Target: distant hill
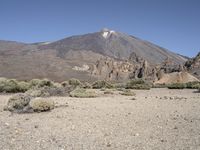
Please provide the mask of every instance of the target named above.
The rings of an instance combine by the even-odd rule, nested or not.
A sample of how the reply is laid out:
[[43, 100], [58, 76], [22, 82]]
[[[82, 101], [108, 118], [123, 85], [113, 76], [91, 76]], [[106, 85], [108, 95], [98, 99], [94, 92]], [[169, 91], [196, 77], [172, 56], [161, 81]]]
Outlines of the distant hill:
[[[92, 74], [94, 67], [99, 59], [105, 58], [109, 58], [114, 60], [114, 62], [125, 61], [131, 61], [130, 63], [138, 62], [139, 59], [147, 61], [150, 66], [154, 66], [162, 64], [163, 60], [169, 59], [176, 64], [184, 64], [187, 60], [187, 58], [156, 45], [151, 43], [129, 35], [111, 30], [105, 29], [98, 32], [75, 36], [69, 37], [58, 41], [52, 42], [43, 42], [31, 44], [22, 43], [16, 42], [4, 41], [0, 41], [0, 76], [11, 78], [23, 79], [42, 78], [49, 78], [53, 80], [60, 81], [66, 80], [73, 77], [78, 78], [82, 80], [93, 80], [97, 79], [102, 75], [96, 76]], [[128, 70], [129, 72], [132, 70]]]

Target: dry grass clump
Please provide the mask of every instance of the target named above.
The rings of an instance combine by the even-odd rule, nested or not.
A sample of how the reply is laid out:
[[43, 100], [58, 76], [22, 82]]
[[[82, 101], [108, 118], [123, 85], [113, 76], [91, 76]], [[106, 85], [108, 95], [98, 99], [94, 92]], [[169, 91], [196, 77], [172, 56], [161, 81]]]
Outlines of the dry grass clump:
[[92, 85], [93, 88], [96, 89], [108, 88], [109, 89], [114, 88], [114, 85], [108, 82], [103, 80], [98, 80], [100, 81], [95, 81]]
[[119, 93], [122, 95], [127, 96], [135, 96], [136, 94], [134, 92], [129, 89], [124, 89], [123, 92]]
[[48, 99], [40, 98], [36, 98], [30, 101], [30, 105], [31, 109], [35, 112], [40, 112], [49, 111], [53, 109], [54, 109], [55, 105], [53, 101]]
[[83, 88], [77, 88], [71, 92], [70, 93], [71, 98], [72, 97], [83, 98], [92, 98], [97, 97], [97, 95], [95, 91], [89, 91]]
[[126, 89], [130, 89], [145, 90], [150, 90], [151, 86], [151, 84], [146, 81], [142, 79], [133, 79], [135, 80], [130, 80], [126, 85]]

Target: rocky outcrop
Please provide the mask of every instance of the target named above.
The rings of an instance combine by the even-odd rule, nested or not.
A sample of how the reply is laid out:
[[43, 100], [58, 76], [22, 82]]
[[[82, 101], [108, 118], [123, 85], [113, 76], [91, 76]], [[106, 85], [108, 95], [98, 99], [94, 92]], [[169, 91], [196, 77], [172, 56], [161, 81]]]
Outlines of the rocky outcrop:
[[174, 73], [163, 74], [163, 75], [159, 80], [154, 83], [157, 84], [162, 84], [166, 83], [164, 84], [179, 83], [186, 83], [190, 82], [199, 81], [197, 78], [186, 72], [172, 72]]
[[109, 80], [122, 80], [127, 79], [129, 78], [129, 74], [131, 73], [135, 66], [129, 62], [127, 61], [117, 61], [111, 58], [105, 57], [107, 58], [102, 58], [98, 60], [97, 61], [95, 65], [93, 65], [91, 74], [99, 77], [98, 78]]
[[[125, 80], [134, 78], [138, 78], [149, 79], [152, 74], [156, 75], [156, 73], [155, 68], [153, 71], [152, 69], [148, 63], [148, 62], [142, 59], [139, 60], [141, 61], [137, 61], [140, 59], [137, 58], [133, 60], [117, 60], [107, 57], [106, 58], [102, 58], [98, 60], [97, 60], [96, 64], [92, 66], [91, 73], [92, 75], [96, 76], [101, 79], [112, 80], [116, 80], [120, 81], [121, 80]], [[151, 78], [153, 79], [152, 76]]]
[[196, 57], [193, 58], [187, 61], [184, 66], [187, 70], [189, 72], [199, 79], [200, 79], [200, 52], [199, 52]]

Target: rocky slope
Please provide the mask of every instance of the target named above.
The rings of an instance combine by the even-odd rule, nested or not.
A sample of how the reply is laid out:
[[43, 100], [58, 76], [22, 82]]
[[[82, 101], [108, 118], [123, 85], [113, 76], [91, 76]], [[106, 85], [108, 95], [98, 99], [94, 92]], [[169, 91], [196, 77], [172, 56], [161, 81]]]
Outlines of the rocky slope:
[[53, 42], [45, 42], [32, 44], [4, 41], [0, 41], [0, 76], [11, 78], [23, 79], [42, 78], [49, 78], [53, 80], [60, 81], [66, 80], [73, 77], [83, 80], [89, 80], [89, 81], [98, 79], [121, 80], [127, 79], [133, 77], [142, 77], [148, 74], [155, 74], [155, 67], [161, 65], [165, 59], [169, 59], [173, 64], [178, 65], [185, 63], [187, 59], [182, 56], [148, 42], [132, 36], [122, 33], [106, 29], [101, 30], [103, 31], [84, 35], [74, 36]]

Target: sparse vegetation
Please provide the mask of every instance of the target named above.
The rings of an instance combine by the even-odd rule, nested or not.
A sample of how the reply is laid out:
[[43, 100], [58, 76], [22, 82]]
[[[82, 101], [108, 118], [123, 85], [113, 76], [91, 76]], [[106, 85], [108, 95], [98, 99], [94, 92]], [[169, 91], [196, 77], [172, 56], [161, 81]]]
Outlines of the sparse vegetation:
[[148, 82], [142, 79], [133, 79], [135, 80], [130, 80], [126, 85], [126, 89], [130, 89], [145, 90], [150, 90], [151, 86], [150, 83], [146, 83]]
[[89, 91], [83, 88], [77, 88], [71, 92], [70, 93], [71, 98], [72, 97], [83, 98], [90, 98], [97, 97], [97, 95], [95, 91]]
[[190, 82], [186, 83], [175, 83], [168, 86], [169, 89], [187, 89], [185, 88], [190, 89], [198, 89], [200, 86], [200, 82]]
[[11, 93], [23, 92], [27, 91], [30, 87], [30, 84], [26, 82], [22, 81], [21, 82], [14, 79], [12, 79], [0, 78], [0, 92]]
[[200, 82], [196, 81], [194, 82], [190, 82], [186, 83], [186, 88], [191, 89], [198, 89], [200, 86]]
[[109, 89], [114, 88], [114, 85], [108, 82], [103, 80], [98, 80], [100, 81], [95, 81], [92, 85], [93, 88], [96, 89], [108, 88]]
[[68, 81], [69, 85], [77, 87], [78, 86], [79, 87], [83, 87], [83, 85], [80, 80], [73, 78]]
[[53, 82], [47, 79], [41, 79], [43, 80], [39, 79], [33, 79], [29, 82], [32, 89], [32, 87], [40, 87], [49, 86], [47, 87], [53, 86]]
[[169, 86], [166, 84], [156, 84], [151, 87], [153, 88], [167, 88]]
[[136, 94], [132, 91], [129, 89], [125, 89], [119, 94], [127, 96], [135, 96]]
[[167, 86], [169, 87], [167, 88], [172, 89], [184, 89], [188, 86], [184, 83], [174, 83]]
[[48, 99], [40, 98], [36, 98], [30, 101], [30, 105], [31, 109], [35, 112], [40, 112], [49, 111], [53, 109], [54, 109], [55, 105], [53, 101]]

